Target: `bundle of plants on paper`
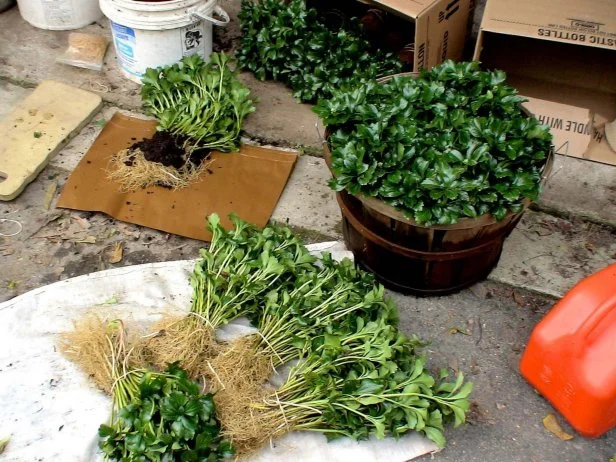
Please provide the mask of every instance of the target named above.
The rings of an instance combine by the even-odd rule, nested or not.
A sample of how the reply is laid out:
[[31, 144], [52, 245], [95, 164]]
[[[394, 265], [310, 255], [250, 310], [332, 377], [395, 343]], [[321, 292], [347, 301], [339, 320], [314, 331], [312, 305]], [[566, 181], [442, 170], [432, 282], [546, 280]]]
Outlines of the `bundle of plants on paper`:
[[179, 63], [155, 69], [148, 69], [143, 79], [141, 94], [146, 113], [156, 118], [158, 125], [154, 137], [137, 142], [113, 156], [108, 169], [108, 177], [119, 184], [122, 191], [134, 191], [153, 185], [158, 185], [175, 189], [186, 187], [202, 176], [206, 169], [211, 151], [230, 152], [239, 150], [239, 140], [243, 122], [247, 115], [255, 110], [249, 91], [237, 77], [237, 72], [230, 57], [223, 53], [213, 53], [207, 63], [198, 55], [185, 56]]

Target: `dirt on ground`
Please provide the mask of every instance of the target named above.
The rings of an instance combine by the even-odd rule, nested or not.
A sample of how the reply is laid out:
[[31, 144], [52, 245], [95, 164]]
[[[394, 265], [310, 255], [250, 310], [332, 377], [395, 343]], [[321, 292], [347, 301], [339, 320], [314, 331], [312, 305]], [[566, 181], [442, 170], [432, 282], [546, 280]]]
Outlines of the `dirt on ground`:
[[[419, 461], [463, 462], [608, 462], [616, 453], [616, 429], [597, 439], [589, 439], [579, 436], [542, 396], [529, 385], [519, 372], [519, 363], [533, 328], [557, 301], [524, 290], [490, 282], [483, 282], [452, 296], [431, 298], [410, 297], [390, 292], [400, 308], [401, 329], [408, 334], [415, 333], [431, 342], [425, 350], [429, 357], [428, 365], [435, 373], [441, 367], [447, 367], [451, 373], [462, 371], [467, 379], [474, 383], [474, 390], [471, 396], [472, 405], [466, 426], [446, 431], [447, 447], [437, 455], [422, 457]], [[568, 441], [561, 440], [544, 427], [543, 418], [553, 413], [563, 429], [575, 437]]]

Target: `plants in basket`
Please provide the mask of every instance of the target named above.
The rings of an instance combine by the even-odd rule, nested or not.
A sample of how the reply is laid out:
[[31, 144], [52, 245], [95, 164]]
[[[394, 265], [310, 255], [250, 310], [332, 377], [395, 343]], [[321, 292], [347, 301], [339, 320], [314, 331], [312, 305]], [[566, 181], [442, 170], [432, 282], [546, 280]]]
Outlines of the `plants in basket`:
[[524, 100], [514, 88], [505, 84], [506, 74], [502, 71], [482, 71], [476, 62], [455, 63], [449, 61], [417, 75], [397, 75], [380, 82], [373, 81], [354, 88], [337, 90], [330, 99], [321, 99], [314, 109], [328, 128], [328, 147], [331, 151], [331, 167], [334, 177], [329, 185], [336, 190], [376, 198], [394, 207], [421, 226], [457, 224], [461, 219], [492, 215], [498, 222], [510, 213], [522, 212], [529, 202], [537, 199], [544, 170], [552, 151], [552, 138], [548, 127], [541, 124], [521, 107]]

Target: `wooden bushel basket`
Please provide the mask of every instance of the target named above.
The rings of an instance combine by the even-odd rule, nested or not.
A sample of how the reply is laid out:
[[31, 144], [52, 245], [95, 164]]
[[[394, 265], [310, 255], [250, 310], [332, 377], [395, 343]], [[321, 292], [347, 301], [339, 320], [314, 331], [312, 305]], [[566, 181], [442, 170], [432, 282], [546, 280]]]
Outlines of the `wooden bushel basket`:
[[[401, 292], [422, 295], [441, 295], [458, 291], [479, 281], [485, 279], [498, 262], [506, 238], [516, 226], [525, 211], [510, 213], [500, 222], [491, 215], [485, 215], [475, 218], [464, 218], [454, 225], [444, 225], [424, 226], [404, 216], [400, 211], [378, 199], [360, 194], [356, 196], [341, 191], [337, 196], [343, 219], [343, 234], [347, 246], [354, 254], [356, 261], [367, 270], [373, 272], [384, 285]], [[328, 142], [330, 132], [326, 129], [324, 146], [325, 160], [331, 171], [331, 154]], [[554, 152], [550, 152], [543, 169], [543, 183], [551, 171]], [[525, 203], [525, 209], [531, 204], [528, 199]], [[528, 111], [524, 110], [528, 116], [533, 117]]]

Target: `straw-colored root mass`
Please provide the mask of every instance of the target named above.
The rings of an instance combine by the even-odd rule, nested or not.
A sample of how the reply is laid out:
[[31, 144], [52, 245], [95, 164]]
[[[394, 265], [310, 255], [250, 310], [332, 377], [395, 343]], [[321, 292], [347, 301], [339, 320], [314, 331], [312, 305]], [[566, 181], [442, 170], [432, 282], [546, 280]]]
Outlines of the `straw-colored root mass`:
[[110, 322], [95, 315], [88, 315], [76, 322], [74, 330], [61, 335], [60, 348], [63, 353], [82, 368], [102, 390], [110, 394], [114, 383], [113, 374], [114, 367], [119, 362], [130, 368], [151, 368], [163, 371], [169, 363], [179, 361], [180, 366], [188, 372], [193, 379], [204, 381], [207, 387], [214, 395], [219, 418], [224, 436], [232, 441], [240, 458], [248, 456], [261, 448], [271, 440], [291, 430], [291, 426], [286, 425], [280, 411], [268, 398], [275, 393], [268, 381], [273, 371], [271, 358], [259, 350], [257, 335], [245, 336], [227, 344], [217, 342], [212, 328], [194, 315], [168, 316], [157, 322], [151, 329], [149, 335], [141, 335], [136, 341], [137, 332], [128, 339], [120, 320], [121, 329], [110, 329]]
[[179, 169], [161, 164], [162, 163], [147, 161], [141, 149], [122, 149], [111, 158], [107, 172], [108, 179], [119, 184], [121, 192], [133, 192], [155, 185], [167, 187], [174, 189], [182, 189], [196, 182], [207, 169], [212, 161], [204, 161], [197, 167], [189, 161]]
[[126, 365], [131, 362], [133, 353], [137, 356], [134, 338], [128, 338], [122, 322], [118, 320], [112, 322], [93, 313], [88, 313], [74, 323], [74, 330], [60, 334], [59, 350], [69, 359], [80, 366], [91, 378], [98, 387], [110, 395], [115, 380], [113, 371]]
[[178, 361], [180, 366], [188, 372], [191, 378], [198, 379], [210, 376], [209, 361], [218, 355], [221, 347], [216, 340], [213, 329], [195, 316], [190, 315], [186, 316], [166, 317], [155, 324], [152, 329], [152, 333], [144, 337], [141, 342], [140, 349], [142, 360], [158, 370], [164, 370], [168, 364]]
[[256, 355], [258, 337], [254, 335], [239, 338], [231, 343], [214, 358], [213, 358], [208, 366], [215, 382], [212, 386], [213, 390], [217, 392], [234, 386], [249, 388], [255, 385], [260, 387], [265, 384], [271, 375], [273, 370], [270, 359], [262, 355]]
[[247, 336], [233, 342], [215, 358], [210, 362], [211, 376], [210, 381], [215, 392], [214, 398], [217, 406], [218, 414], [225, 437], [231, 439], [239, 456], [247, 456], [260, 448], [276, 435], [271, 409], [263, 405], [265, 397], [272, 393], [272, 389], [268, 386], [267, 381], [273, 371], [270, 359], [262, 355], [255, 355], [258, 337], [254, 336]]

